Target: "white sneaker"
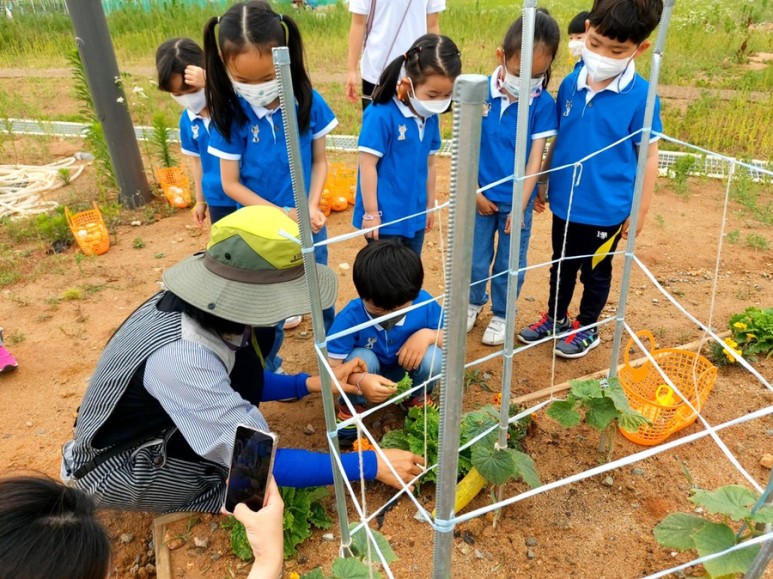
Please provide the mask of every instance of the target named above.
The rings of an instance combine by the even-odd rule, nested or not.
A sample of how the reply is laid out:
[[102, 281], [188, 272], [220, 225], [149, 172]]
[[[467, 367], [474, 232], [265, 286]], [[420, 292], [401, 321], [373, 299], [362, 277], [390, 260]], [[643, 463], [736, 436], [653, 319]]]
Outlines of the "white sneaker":
[[497, 316], [493, 316], [490, 321], [486, 329], [482, 338], [482, 344], [489, 345], [495, 346], [504, 344], [505, 340], [506, 323], [505, 319]]
[[468, 333], [472, 330], [475, 323], [478, 315], [481, 311], [483, 307], [482, 305], [476, 305], [468, 304], [467, 323], [467, 331]]
[[286, 319], [283, 326], [285, 330], [291, 329], [295, 328], [301, 324], [302, 320], [302, 316], [298, 315], [299, 316], [293, 316]]

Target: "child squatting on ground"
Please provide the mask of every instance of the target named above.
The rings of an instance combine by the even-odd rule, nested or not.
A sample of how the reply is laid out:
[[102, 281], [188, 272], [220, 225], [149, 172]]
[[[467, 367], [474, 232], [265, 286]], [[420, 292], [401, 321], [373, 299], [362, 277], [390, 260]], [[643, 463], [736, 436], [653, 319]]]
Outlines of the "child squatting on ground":
[[[507, 181], [493, 188], [477, 193], [470, 296], [467, 318], [467, 332], [471, 331], [479, 314], [489, 299], [485, 283], [491, 274], [492, 316], [481, 341], [487, 345], [502, 345], [505, 340], [505, 322], [508, 278], [504, 273], [509, 269], [510, 251], [511, 213], [513, 206], [513, 181]], [[514, 209], [523, 211], [523, 220], [520, 232], [520, 259], [517, 286], [518, 295], [524, 280], [532, 221], [532, 211], [544, 212], [544, 199], [535, 203], [536, 183], [547, 138], [555, 135], [557, 125], [554, 99], [546, 91], [550, 78], [550, 69], [559, 47], [560, 31], [558, 24], [543, 8], [535, 14], [534, 48], [530, 86], [528, 131], [525, 174], [533, 176], [525, 179], [522, 198]], [[482, 125], [478, 185], [483, 187], [512, 175], [520, 92], [522, 21], [520, 17], [509, 28], [496, 54], [499, 65], [489, 78], [489, 91], [484, 110]]]
[[[416, 387], [426, 382], [427, 397], [421, 388], [406, 402], [406, 406], [423, 406], [431, 402], [428, 398], [441, 371], [443, 335], [442, 309], [422, 287], [424, 275], [421, 259], [411, 248], [394, 240], [381, 240], [370, 243], [360, 250], [353, 265], [353, 281], [360, 297], [351, 301], [336, 317], [331, 330], [332, 335], [417, 304], [424, 305], [328, 342], [329, 363], [333, 368], [356, 358], [362, 359], [367, 367], [367, 373], [351, 373], [348, 383], [357, 385], [359, 393], [348, 397], [357, 412], [363, 412], [368, 404], [383, 402], [395, 393], [393, 381], [400, 380], [407, 371]], [[344, 446], [357, 438], [356, 424], [339, 429], [339, 439]], [[339, 398], [338, 421], [346, 420], [352, 417], [342, 398]]]
[[[636, 133], [643, 128], [648, 82], [636, 73], [634, 60], [651, 45], [647, 39], [659, 22], [663, 6], [662, 0], [595, 0], [586, 26], [587, 32], [582, 53], [582, 66], [564, 78], [557, 95], [558, 134], [551, 146], [542, 169], [569, 166], [549, 174], [550, 209], [553, 213], [552, 234], [553, 264], [550, 270], [550, 294], [547, 311], [539, 321], [520, 331], [519, 338], [524, 343], [536, 342], [555, 334], [571, 332], [554, 346], [556, 355], [566, 358], [580, 358], [599, 345], [598, 328], [594, 327], [609, 296], [612, 274], [612, 255], [620, 239], [627, 239], [641, 135]], [[651, 200], [657, 175], [658, 145], [655, 136], [649, 141], [641, 204], [635, 236], [641, 231]], [[577, 318], [571, 321], [568, 312], [579, 270], [583, 291]], [[632, 135], [630, 139], [583, 162], [579, 181], [572, 164], [619, 140]], [[662, 131], [659, 100], [655, 104], [652, 131]]]
[[359, 168], [353, 226], [363, 229], [373, 228], [403, 218], [408, 219], [381, 227], [367, 234], [368, 239], [392, 238], [407, 245], [420, 255], [425, 235], [434, 225], [435, 213], [424, 211], [434, 208], [436, 175], [435, 156], [441, 147], [438, 115], [449, 108], [455, 79], [462, 72], [459, 49], [448, 37], [428, 34], [417, 39], [406, 53], [393, 61], [382, 73], [379, 84], [373, 92], [372, 105], [365, 110], [358, 144]]

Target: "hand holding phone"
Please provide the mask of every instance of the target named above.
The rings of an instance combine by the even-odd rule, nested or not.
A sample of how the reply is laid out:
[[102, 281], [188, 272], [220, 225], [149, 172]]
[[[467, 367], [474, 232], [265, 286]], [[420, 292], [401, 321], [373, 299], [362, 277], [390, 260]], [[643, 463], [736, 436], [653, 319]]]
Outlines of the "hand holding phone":
[[277, 434], [261, 431], [250, 426], [239, 424], [236, 429], [235, 437], [227, 486], [224, 508], [228, 513], [233, 513], [237, 504], [244, 503], [253, 511], [258, 511], [263, 507], [266, 495], [267, 484], [272, 471], [276, 448]]

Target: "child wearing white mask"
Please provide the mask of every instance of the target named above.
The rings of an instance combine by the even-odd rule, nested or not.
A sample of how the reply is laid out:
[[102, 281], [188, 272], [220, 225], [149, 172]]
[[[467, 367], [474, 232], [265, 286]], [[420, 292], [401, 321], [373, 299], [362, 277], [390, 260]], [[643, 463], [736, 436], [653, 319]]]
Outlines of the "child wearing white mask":
[[571, 20], [568, 26], [568, 46], [570, 63], [573, 63], [574, 67], [578, 68], [582, 66], [581, 55], [585, 42], [586, 22], [591, 13], [587, 11], [581, 11]]
[[159, 90], [170, 93], [171, 97], [185, 109], [181, 116], [179, 123], [182, 153], [190, 158], [194, 181], [196, 203], [192, 212], [196, 225], [203, 225], [208, 213], [212, 223], [235, 211], [237, 207], [236, 202], [225, 194], [221, 183], [219, 159], [208, 153], [210, 118], [204, 87], [205, 82], [203, 66], [204, 62], [204, 53], [197, 43], [188, 38], [173, 38], [162, 43], [157, 50], [156, 57]]
[[[569, 359], [582, 357], [601, 343], [596, 324], [609, 295], [612, 276], [612, 256], [620, 239], [640, 233], [650, 205], [657, 175], [658, 147], [656, 134], [643, 144], [641, 138], [649, 83], [635, 72], [634, 60], [650, 46], [648, 38], [659, 22], [663, 8], [663, 0], [595, 0], [586, 25], [585, 45], [582, 50], [582, 66], [564, 78], [557, 95], [558, 134], [549, 151], [542, 170], [557, 167], [549, 176], [550, 207], [553, 214], [552, 236], [553, 262], [550, 272], [550, 292], [547, 310], [538, 321], [518, 333], [521, 342], [532, 343], [560, 333], [562, 338], [554, 343], [556, 355]], [[639, 149], [647, 146], [647, 158], [636, 231], [629, 231]], [[571, 321], [568, 312], [579, 272], [583, 290], [578, 316]], [[659, 101], [655, 102], [652, 132], [662, 132]], [[581, 179], [576, 173], [575, 164], [582, 161]], [[619, 140], [618, 145], [599, 152]], [[547, 185], [547, 177], [540, 179]]]
[[526, 258], [532, 226], [532, 211], [544, 212], [544, 199], [535, 205], [535, 188], [547, 139], [555, 135], [557, 126], [555, 100], [545, 91], [550, 79], [551, 67], [560, 44], [560, 27], [545, 9], [538, 9], [536, 14], [529, 100], [520, 96], [521, 54], [523, 23], [521, 17], [510, 26], [496, 54], [499, 65], [489, 79], [489, 89], [482, 126], [478, 184], [481, 188], [513, 175], [518, 110], [519, 106], [529, 106], [529, 114], [525, 174], [533, 176], [525, 178], [522, 199], [513, 200], [513, 181], [509, 180], [485, 191], [477, 193], [470, 296], [466, 331], [471, 331], [479, 314], [489, 298], [486, 291], [487, 279], [491, 276], [492, 317], [482, 337], [482, 342], [487, 345], [502, 345], [505, 340], [506, 299], [508, 278], [502, 273], [508, 270], [510, 255], [511, 211], [523, 211], [522, 229], [515, 233], [520, 236], [520, 258], [517, 286], [519, 294], [525, 277]]
[[[372, 105], [364, 111], [362, 129], [358, 140], [359, 168], [353, 225], [363, 229], [379, 227], [366, 235], [368, 240], [392, 238], [412, 248], [417, 254], [421, 254], [425, 232], [432, 229], [435, 218], [434, 212], [423, 213], [435, 205], [435, 155], [441, 146], [438, 115], [450, 107], [454, 81], [461, 71], [460, 51], [450, 38], [434, 34], [427, 34], [418, 38], [405, 54], [392, 61], [384, 70], [372, 96]], [[405, 217], [411, 217], [397, 223], [389, 223]]]

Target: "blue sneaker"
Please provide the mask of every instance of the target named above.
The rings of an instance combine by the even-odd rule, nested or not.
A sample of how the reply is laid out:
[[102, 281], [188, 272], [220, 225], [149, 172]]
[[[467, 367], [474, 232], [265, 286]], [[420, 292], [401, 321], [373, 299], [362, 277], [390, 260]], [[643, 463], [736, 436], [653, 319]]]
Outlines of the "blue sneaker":
[[518, 339], [522, 342], [527, 344], [539, 341], [547, 337], [554, 335], [554, 324], [555, 326], [555, 334], [559, 334], [570, 330], [572, 326], [567, 316], [560, 320], [555, 321], [551, 316], [546, 313], [542, 313], [541, 319], [537, 322], [521, 330], [518, 335]]
[[557, 343], [554, 351], [557, 356], [571, 359], [583, 357], [591, 350], [597, 347], [600, 343], [600, 339], [596, 328], [580, 330], [580, 322], [576, 319], [571, 326], [577, 331], [570, 334], [564, 339]]

